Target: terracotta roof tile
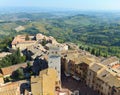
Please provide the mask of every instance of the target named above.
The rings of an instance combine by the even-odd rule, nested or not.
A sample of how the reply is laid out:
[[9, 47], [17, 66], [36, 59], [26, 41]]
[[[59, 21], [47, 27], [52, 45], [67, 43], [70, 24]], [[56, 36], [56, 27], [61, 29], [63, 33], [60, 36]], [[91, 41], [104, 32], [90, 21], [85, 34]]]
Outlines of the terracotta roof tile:
[[25, 68], [27, 65], [26, 63], [21, 63], [23, 64], [19, 64], [7, 67], [3, 68], [1, 68], [2, 73], [4, 76], [7, 75], [13, 74], [11, 73], [21, 67]]
[[[25, 38], [26, 35], [17, 35], [12, 42], [12, 46], [13, 45], [20, 43], [32, 43], [37, 41], [33, 40], [26, 41]], [[31, 37], [31, 36], [30, 35], [30, 37]]]

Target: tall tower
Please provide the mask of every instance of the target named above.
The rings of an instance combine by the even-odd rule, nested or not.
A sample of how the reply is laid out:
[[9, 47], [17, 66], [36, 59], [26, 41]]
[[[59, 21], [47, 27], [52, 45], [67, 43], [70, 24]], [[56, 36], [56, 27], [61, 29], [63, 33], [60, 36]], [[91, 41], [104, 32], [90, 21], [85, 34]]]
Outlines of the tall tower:
[[61, 59], [60, 48], [55, 46], [53, 46], [49, 48], [49, 52], [48, 65], [49, 68], [53, 68], [57, 71], [58, 75], [59, 81], [61, 81]]

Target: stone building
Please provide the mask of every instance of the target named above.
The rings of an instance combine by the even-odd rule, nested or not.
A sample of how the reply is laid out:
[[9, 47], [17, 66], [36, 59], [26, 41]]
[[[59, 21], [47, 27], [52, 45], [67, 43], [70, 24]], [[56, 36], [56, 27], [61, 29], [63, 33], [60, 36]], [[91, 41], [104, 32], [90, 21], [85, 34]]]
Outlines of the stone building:
[[12, 45], [12, 49], [16, 49], [19, 48], [20, 50], [24, 50], [25, 49], [29, 46], [34, 45], [36, 42], [36, 40], [34, 40], [34, 36], [29, 36], [29, 40], [24, 39], [26, 38], [26, 35], [17, 35], [13, 40], [11, 44]]
[[95, 62], [94, 57], [92, 57], [88, 55], [83, 55], [82, 52], [78, 51], [68, 51], [70, 52], [66, 52], [63, 56], [61, 60], [62, 64], [62, 69], [63, 69], [65, 74], [67, 75], [65, 76], [69, 76], [69, 75], [78, 80], [84, 80], [85, 81], [86, 80], [87, 72], [89, 68], [90, 65], [93, 64], [94, 60]]
[[95, 84], [97, 73], [102, 70], [103, 67], [99, 64], [97, 63], [95, 63], [91, 65], [88, 70], [87, 74], [86, 83], [89, 87], [94, 89], [95, 91], [96, 88], [94, 84]]
[[0, 86], [4, 84], [4, 78], [2, 74], [0, 74]]
[[73, 51], [68, 51], [64, 53], [62, 53], [62, 60], [61, 58], [62, 69], [63, 69], [66, 76], [71, 76], [77, 80], [85, 80], [86, 85], [93, 89], [93, 90], [97, 91], [99, 95], [120, 95], [120, 68], [119, 59], [116, 57], [103, 58], [101, 59], [92, 55], [90, 55], [86, 53], [83, 51], [77, 51], [71, 50]]
[[[8, 76], [12, 75], [13, 72], [19, 68], [22, 68], [20, 67], [25, 68], [27, 67], [27, 63], [20, 63], [22, 64], [12, 65], [14, 66], [5, 67], [0, 69], [0, 74], [4, 75], [2, 76], [4, 77], [8, 77]], [[34, 62], [30, 62], [32, 66], [33, 63]]]
[[49, 69], [42, 70], [39, 75], [40, 76], [32, 76], [31, 79], [31, 89], [32, 95], [55, 95], [56, 89], [60, 87], [58, 75], [56, 70], [52, 68], [47, 68]]
[[60, 49], [58, 47], [52, 46], [54, 47], [50, 47], [49, 51], [48, 60], [48, 68], [53, 68], [57, 71], [60, 82], [61, 80], [61, 58]]
[[[21, 84], [26, 83], [26, 81], [24, 80], [20, 81], [14, 82], [10, 82], [0, 86], [0, 95], [22, 95], [20, 94], [21, 90], [20, 87], [21, 89]], [[27, 93], [28, 94], [23, 94], [26, 95], [31, 95]]]
[[119, 80], [120, 81], [116, 76], [114, 72], [110, 72], [112, 71], [104, 65], [100, 63], [94, 63], [93, 66], [92, 64], [88, 70], [86, 81], [86, 84], [91, 88], [98, 92], [99, 95], [120, 95], [117, 93], [120, 93], [120, 88], [119, 90], [120, 84]]
[[44, 40], [48, 43], [54, 44], [54, 45], [58, 44], [58, 43], [54, 37], [50, 36], [46, 36], [42, 34], [40, 34], [40, 33], [36, 35], [36, 40], [42, 42]]

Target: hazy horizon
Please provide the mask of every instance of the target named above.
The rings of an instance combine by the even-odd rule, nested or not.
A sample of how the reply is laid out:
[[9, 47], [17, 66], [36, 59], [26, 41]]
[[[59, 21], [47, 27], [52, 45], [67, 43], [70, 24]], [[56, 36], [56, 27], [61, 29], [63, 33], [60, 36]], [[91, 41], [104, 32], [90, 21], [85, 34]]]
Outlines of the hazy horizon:
[[65, 0], [61, 1], [53, 0], [43, 0], [45, 1], [37, 0], [30, 0], [32, 1], [28, 0], [3, 0], [5, 1], [0, 0], [0, 8], [16, 7], [20, 7], [18, 8], [25, 7], [31, 8], [36, 7], [45, 9], [49, 8], [47, 9], [52, 9], [57, 10], [57, 9], [61, 10], [59, 9], [64, 10], [85, 10], [98, 11], [102, 10], [100, 11], [120, 11], [120, 0], [99, 0], [101, 1], [95, 0], [73, 0], [75, 1], [71, 0]]

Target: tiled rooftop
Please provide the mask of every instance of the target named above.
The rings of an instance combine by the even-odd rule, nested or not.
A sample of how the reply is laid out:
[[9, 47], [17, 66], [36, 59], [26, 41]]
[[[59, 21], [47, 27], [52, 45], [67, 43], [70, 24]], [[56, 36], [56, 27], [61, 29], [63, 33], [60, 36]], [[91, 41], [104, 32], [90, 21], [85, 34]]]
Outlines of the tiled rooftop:
[[103, 68], [103, 67], [97, 64], [93, 64], [90, 68], [92, 70], [97, 73], [97, 71], [98, 71]]
[[[20, 43], [31, 43], [35, 42], [35, 40], [31, 40], [27, 41], [25, 39], [26, 35], [17, 35], [12, 42], [12, 46], [13, 45]], [[28, 37], [32, 38], [32, 36], [30, 36]]]
[[0, 95], [20, 95], [20, 89], [19, 88], [21, 84], [27, 82], [24, 80], [22, 81], [15, 82], [9, 83], [7, 83], [1, 86], [0, 87]]
[[114, 56], [115, 57], [110, 57], [102, 61], [102, 64], [107, 66], [111, 64], [112, 63], [119, 61], [119, 59], [118, 58]]
[[120, 87], [120, 82], [117, 78], [117, 77], [112, 75], [111, 73], [106, 70], [103, 70], [97, 77], [112, 87], [112, 86], [119, 87]]
[[120, 70], [120, 62], [119, 64], [113, 65], [112, 68], [115, 69]]
[[[22, 63], [20, 64], [19, 64], [7, 67], [3, 68], [1, 68], [2, 73], [4, 76], [7, 75], [13, 74], [11, 73], [21, 67], [25, 68], [27, 65], [26, 63]], [[32, 64], [32, 63], [31, 62], [31, 64]]]

